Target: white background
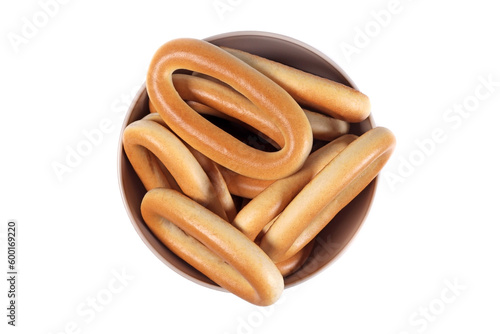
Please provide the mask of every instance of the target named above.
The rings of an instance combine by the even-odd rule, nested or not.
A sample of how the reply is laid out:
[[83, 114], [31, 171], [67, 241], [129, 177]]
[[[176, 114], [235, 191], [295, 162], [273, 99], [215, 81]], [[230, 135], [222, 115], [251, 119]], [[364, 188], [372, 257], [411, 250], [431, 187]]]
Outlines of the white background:
[[[221, 16], [214, 7], [215, 0], [183, 1], [69, 1], [52, 8], [52, 16], [44, 22], [40, 1], [1, 1], [0, 123], [1, 171], [0, 176], [1, 268], [6, 276], [6, 225], [9, 218], [18, 221], [19, 240], [18, 327], [6, 326], [7, 284], [3, 278], [0, 285], [0, 333], [19, 333], [284, 333], [314, 332], [327, 333], [499, 333], [500, 293], [499, 253], [499, 143], [497, 128], [500, 119], [499, 16], [491, 0], [461, 1], [339, 1], [327, 6], [325, 1], [305, 1], [221, 0], [229, 6]], [[137, 86], [143, 83], [150, 57], [161, 44], [176, 37], [204, 38], [221, 33], [242, 30], [259, 30], [283, 34], [310, 44], [336, 61], [371, 99], [376, 124], [390, 128], [398, 138], [397, 150], [382, 173], [373, 207], [363, 227], [345, 254], [322, 274], [294, 289], [286, 290], [280, 302], [269, 308], [258, 308], [227, 293], [216, 292], [186, 280], [163, 265], [142, 242], [128, 220], [118, 189], [117, 156], [119, 131], [126, 107]], [[103, 120], [109, 120], [112, 128], [75, 168], [58, 178], [52, 167], [54, 162], [64, 163], [68, 151], [85, 139], [84, 132], [97, 128]], [[40, 27], [20, 44], [12, 43], [13, 36], [22, 36], [24, 25], [36, 19]], [[435, 131], [441, 131], [441, 141], [422, 154], [416, 142], [427, 142]], [[92, 311], [88, 303], [97, 296], [110, 296], [100, 311]], [[393, 8], [390, 20], [380, 25], [373, 14]], [[464, 118], [453, 112], [456, 106], [472, 110]], [[369, 41], [360, 41], [359, 30], [370, 29]], [[348, 44], [358, 49], [350, 56], [341, 50]], [[125, 275], [125, 282], [113, 281], [117, 272]], [[493, 81], [489, 92], [480, 79]]]

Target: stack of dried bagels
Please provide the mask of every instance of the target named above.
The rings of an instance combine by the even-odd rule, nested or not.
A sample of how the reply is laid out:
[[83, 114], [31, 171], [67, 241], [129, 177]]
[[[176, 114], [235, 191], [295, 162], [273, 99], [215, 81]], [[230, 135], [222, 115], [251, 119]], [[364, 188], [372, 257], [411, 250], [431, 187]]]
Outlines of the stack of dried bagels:
[[284, 278], [295, 271], [307, 261], [317, 234], [374, 179], [389, 158], [395, 146], [395, 138], [388, 129], [376, 127], [359, 136], [350, 133], [350, 124], [363, 121], [370, 115], [370, 101], [365, 95], [349, 87], [246, 52], [217, 46], [205, 41], [194, 39], [177, 39], [166, 43], [154, 55], [148, 73], [146, 85], [151, 113], [127, 126], [123, 134], [123, 147], [128, 159], [147, 191], [140, 206], [143, 219], [155, 236], [169, 249], [223, 288], [256, 305], [270, 305], [277, 301], [284, 288]]

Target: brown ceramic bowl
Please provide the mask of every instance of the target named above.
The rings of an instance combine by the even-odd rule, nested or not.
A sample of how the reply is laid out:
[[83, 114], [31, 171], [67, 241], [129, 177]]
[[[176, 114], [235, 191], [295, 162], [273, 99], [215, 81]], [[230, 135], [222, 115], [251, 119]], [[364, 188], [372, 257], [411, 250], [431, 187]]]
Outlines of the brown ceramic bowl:
[[[257, 32], [230, 32], [205, 39], [218, 46], [225, 46], [246, 51], [295, 67], [308, 72], [334, 80], [357, 89], [355, 85], [339, 66], [319, 51], [301, 42], [288, 37], [271, 33]], [[317, 274], [335, 260], [345, 249], [361, 226], [370, 208], [376, 188], [377, 178], [347, 206], [325, 227], [317, 237], [315, 245], [308, 260], [298, 271], [285, 278], [285, 288], [301, 283]], [[159, 259], [169, 267], [181, 275], [201, 285], [226, 291], [178, 257], [162, 244], [150, 231], [140, 215], [140, 203], [146, 191], [128, 161], [120, 141], [118, 159], [119, 182], [124, 204], [131, 221], [137, 232], [144, 242]], [[132, 103], [124, 121], [122, 132], [128, 124], [143, 117], [149, 112], [147, 92], [144, 85], [140, 90]], [[372, 116], [360, 123], [351, 124], [351, 133], [359, 135], [374, 127]]]

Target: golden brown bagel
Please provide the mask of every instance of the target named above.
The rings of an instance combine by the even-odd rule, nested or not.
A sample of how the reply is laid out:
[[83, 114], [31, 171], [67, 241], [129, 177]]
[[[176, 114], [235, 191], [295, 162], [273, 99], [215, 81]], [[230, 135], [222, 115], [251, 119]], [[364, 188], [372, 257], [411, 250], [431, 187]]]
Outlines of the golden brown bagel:
[[351, 143], [341, 152], [305, 186], [283, 211], [266, 233], [263, 235], [260, 246], [276, 263], [292, 256], [310, 242], [334, 216], [339, 211], [364, 189], [376, 176], [389, 158], [395, 146], [395, 137], [387, 128], [377, 127], [370, 130]]
[[361, 122], [369, 116], [370, 112], [370, 102], [368, 97], [364, 94], [352, 88], [331, 80], [326, 79], [291, 67], [268, 59], [239, 50], [223, 47], [223, 49], [247, 63], [261, 72], [281, 86], [301, 104], [312, 108], [339, 119], [351, 122]]
[[194, 201], [174, 190], [162, 188], [155, 188], [146, 193], [141, 205], [142, 216], [151, 230], [169, 249], [222, 287], [242, 298], [254, 304], [264, 306], [273, 304], [280, 296], [284, 288], [283, 278], [277, 267], [260, 248], [229, 223]]
[[[212, 161], [204, 156], [200, 153], [192, 148], [187, 146], [207, 175], [213, 187], [215, 195], [216, 195], [225, 212], [228, 221], [232, 221], [236, 214], [236, 207], [222, 175], [219, 170], [218, 166]], [[182, 191], [173, 177], [166, 167], [160, 161], [158, 162], [170, 186], [169, 188], [177, 190], [182, 192]], [[151, 113], [142, 118], [142, 120], [148, 120], [153, 121], [169, 129], [161, 118], [158, 113]], [[152, 157], [156, 158], [153, 154]], [[169, 149], [166, 146], [165, 149]]]
[[[303, 111], [294, 99], [278, 85], [258, 71], [215, 45], [197, 39], [177, 39], [166, 43], [157, 51], [152, 60], [147, 77], [146, 84], [149, 97], [156, 110], [171, 129], [188, 144], [217, 163], [240, 174], [254, 178], [272, 180], [290, 175], [300, 169], [312, 148], [312, 130]], [[176, 91], [172, 79], [172, 73], [179, 69], [184, 69], [199, 72], [213, 77], [226, 83], [251, 101], [263, 116], [277, 125], [284, 139], [283, 149], [274, 152], [264, 152], [246, 145], [207, 121], [186, 104]]]
[[176, 136], [163, 126], [152, 120], [138, 120], [128, 125], [125, 129], [123, 135], [123, 144], [124, 150], [131, 164], [147, 190], [159, 187], [171, 188], [155, 159], [151, 159], [151, 153], [155, 155], [163, 164], [177, 182], [179, 186], [186, 195], [210, 209], [225, 219], [227, 217], [208, 177], [203, 169], [187, 147]]

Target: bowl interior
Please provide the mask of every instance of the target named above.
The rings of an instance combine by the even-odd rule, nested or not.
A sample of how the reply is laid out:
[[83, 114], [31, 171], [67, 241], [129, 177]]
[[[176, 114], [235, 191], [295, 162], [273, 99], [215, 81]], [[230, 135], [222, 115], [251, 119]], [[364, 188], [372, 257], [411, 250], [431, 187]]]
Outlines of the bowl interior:
[[[320, 52], [309, 46], [288, 37], [274, 34], [257, 32], [238, 32], [214, 36], [206, 39], [213, 44], [242, 50], [262, 56], [341, 83], [357, 89], [354, 83], [335, 63]], [[376, 185], [376, 178], [323, 229], [316, 239], [315, 245], [309, 258], [299, 270], [285, 278], [285, 287], [289, 287], [309, 279], [334, 261], [346, 247], [359, 229], [367, 214], [374, 196]], [[127, 159], [120, 141], [118, 163], [119, 179], [123, 200], [131, 221], [137, 232], [145, 243], [158, 258], [168, 266], [179, 274], [202, 285], [220, 290], [224, 290], [174, 254], [153, 235], [142, 218], [140, 211], [140, 204], [146, 191]], [[149, 113], [148, 98], [144, 85], [139, 91], [131, 105], [123, 124], [122, 133], [126, 126], [136, 120], [140, 119]], [[360, 123], [351, 124], [351, 133], [359, 135], [374, 127], [372, 116]]]

